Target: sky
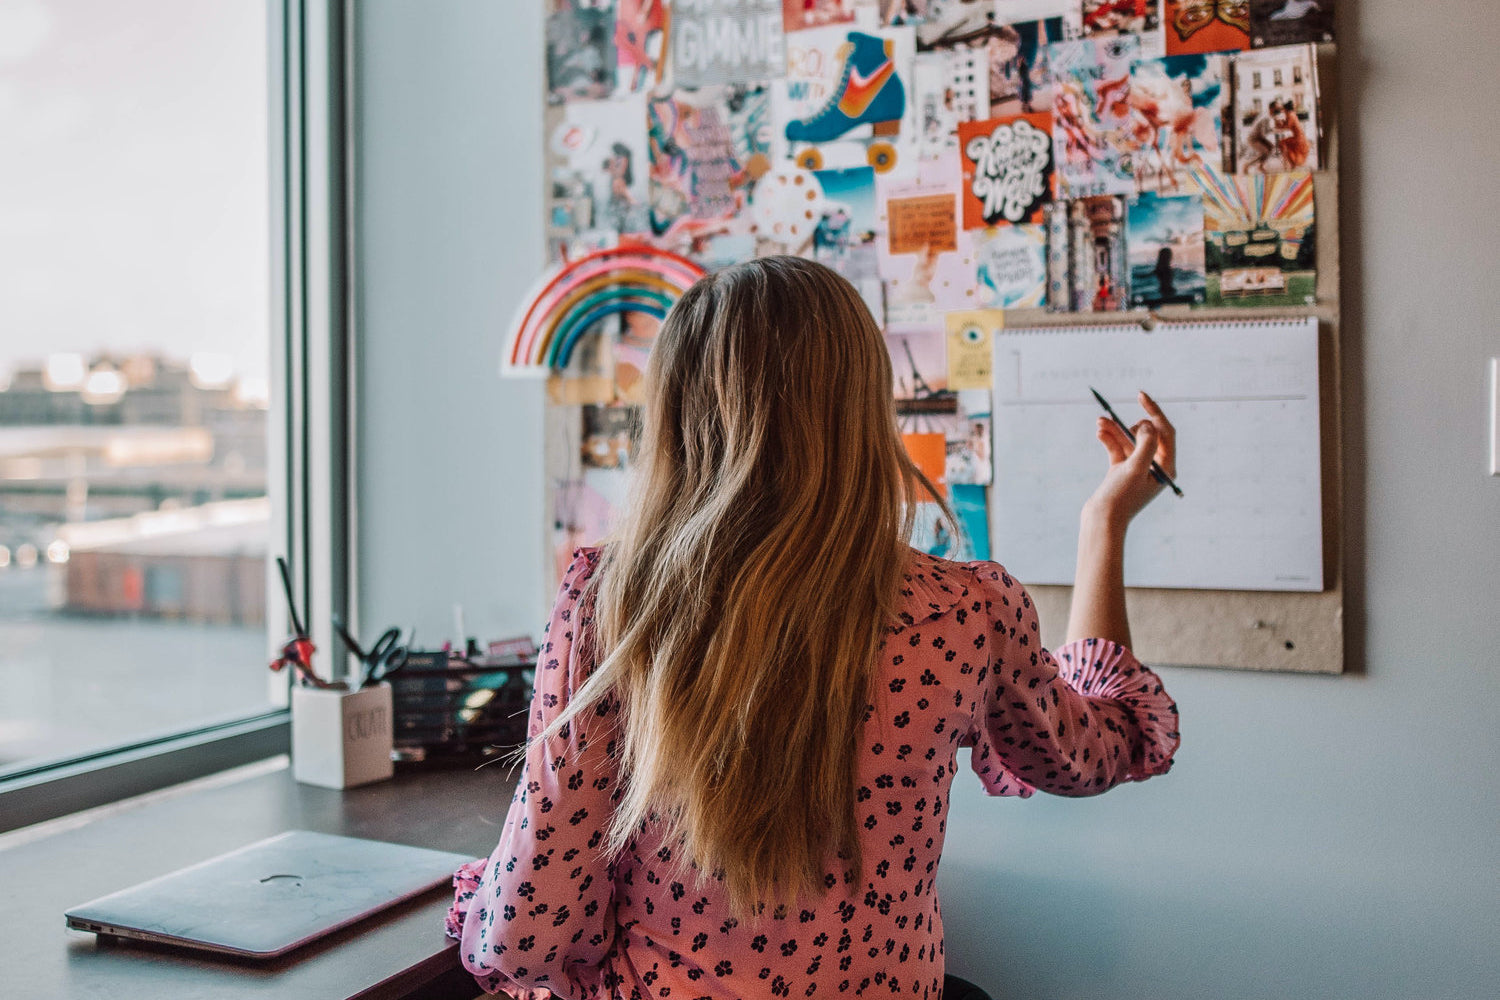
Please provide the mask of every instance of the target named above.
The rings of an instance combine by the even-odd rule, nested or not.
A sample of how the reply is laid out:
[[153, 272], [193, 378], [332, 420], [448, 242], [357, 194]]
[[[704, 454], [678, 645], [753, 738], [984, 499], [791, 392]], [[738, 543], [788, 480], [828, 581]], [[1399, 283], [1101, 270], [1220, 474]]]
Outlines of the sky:
[[268, 173], [266, 0], [0, 0], [0, 376], [57, 352], [147, 351], [182, 359], [199, 352], [230, 354], [244, 376], [264, 378], [269, 366]]

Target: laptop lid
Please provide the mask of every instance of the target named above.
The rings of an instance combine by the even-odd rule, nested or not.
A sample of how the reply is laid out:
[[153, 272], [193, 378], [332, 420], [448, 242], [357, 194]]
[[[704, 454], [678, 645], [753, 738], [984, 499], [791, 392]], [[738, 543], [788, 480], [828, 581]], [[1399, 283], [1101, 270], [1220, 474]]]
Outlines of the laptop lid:
[[383, 842], [304, 831], [290, 831], [68, 910], [65, 915], [70, 928], [129, 938], [174, 944], [247, 957], [272, 958], [447, 882], [456, 868], [474, 859], [467, 856]]

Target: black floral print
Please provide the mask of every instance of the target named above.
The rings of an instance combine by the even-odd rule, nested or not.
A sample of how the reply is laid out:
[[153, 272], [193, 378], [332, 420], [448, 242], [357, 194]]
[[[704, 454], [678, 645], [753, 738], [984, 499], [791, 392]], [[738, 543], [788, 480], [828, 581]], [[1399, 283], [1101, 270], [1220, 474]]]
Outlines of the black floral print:
[[[1121, 645], [1100, 640], [1074, 641], [1053, 654], [1041, 648], [1037, 616], [1025, 589], [994, 562], [954, 563], [914, 552], [902, 591], [903, 609], [887, 635], [856, 788], [858, 819], [865, 830], [863, 882], [845, 886], [831, 864], [825, 897], [767, 911], [744, 923], [732, 919], [716, 882], [687, 875], [653, 829], [646, 825], [618, 858], [604, 858], [602, 831], [621, 790], [611, 723], [617, 706], [608, 700], [550, 740], [531, 745], [499, 845], [490, 857], [459, 869], [446, 930], [459, 941], [462, 961], [485, 990], [523, 997], [638, 998], [873, 996], [938, 997], [943, 975], [943, 931], [935, 884], [945, 831], [948, 797], [961, 747], [971, 747], [970, 766], [991, 795], [1029, 796], [1036, 790], [1082, 797], [1167, 771], [1179, 742], [1176, 708], [1158, 678]], [[585, 586], [598, 564], [598, 549], [581, 549], [566, 573], [540, 655], [529, 727], [535, 736], [564, 706], [593, 669]]]

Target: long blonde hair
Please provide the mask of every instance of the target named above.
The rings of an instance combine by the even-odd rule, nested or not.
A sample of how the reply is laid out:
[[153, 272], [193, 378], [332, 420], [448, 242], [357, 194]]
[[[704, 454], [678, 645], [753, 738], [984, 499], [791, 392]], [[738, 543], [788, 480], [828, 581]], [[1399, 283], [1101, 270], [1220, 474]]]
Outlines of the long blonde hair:
[[606, 697], [618, 697], [623, 792], [608, 832], [608, 850], [619, 852], [649, 819], [660, 823], [682, 862], [721, 877], [736, 914], [823, 893], [830, 868], [841, 865], [846, 881], [860, 878], [860, 831], [855, 818], [856, 763], [884, 629], [894, 619], [912, 524], [912, 500], [936, 493], [905, 453], [894, 411], [891, 366], [881, 333], [855, 289], [833, 270], [795, 257], [770, 257], [740, 264], [699, 280], [668, 315], [649, 357], [644, 423], [631, 499], [596, 574], [594, 638], [598, 668], [550, 731]]

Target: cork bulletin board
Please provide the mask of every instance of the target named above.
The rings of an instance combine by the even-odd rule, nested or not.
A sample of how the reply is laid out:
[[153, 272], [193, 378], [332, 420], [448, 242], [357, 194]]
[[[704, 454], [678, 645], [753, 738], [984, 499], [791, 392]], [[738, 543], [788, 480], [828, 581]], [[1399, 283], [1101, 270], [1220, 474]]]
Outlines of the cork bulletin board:
[[[1285, 4], [1255, 0], [1243, 26], [1225, 21], [1203, 28], [1171, 0], [1134, 5], [1139, 18], [1088, 0], [923, 4], [710, 0], [690, 4], [674, 24], [672, 4], [619, 0], [549, 0], [547, 145], [549, 244], [555, 271], [607, 247], [641, 244], [707, 271], [753, 256], [792, 252], [824, 261], [848, 276], [886, 329], [898, 373], [908, 360], [922, 387], [895, 387], [919, 395], [938, 382], [918, 343], [925, 332], [944, 339], [945, 315], [976, 309], [1009, 330], [1314, 317], [1317, 321], [1322, 587], [1298, 592], [1130, 588], [1127, 597], [1136, 652], [1149, 664], [1337, 674], [1344, 668], [1341, 487], [1338, 65], [1330, 17], [1314, 6], [1303, 26], [1265, 20]], [[1123, 128], [1157, 126], [1134, 161], [1140, 192], [1115, 196], [1128, 212], [1144, 197], [1181, 194], [1169, 168], [1211, 144], [1204, 121], [1220, 129], [1226, 177], [1293, 170], [1275, 160], [1284, 135], [1267, 121], [1303, 128], [1313, 152], [1295, 165], [1309, 172], [1317, 225], [1272, 235], [1263, 219], [1250, 234], [1198, 234], [1225, 259], [1208, 256], [1209, 296], [1187, 301], [1143, 301], [1123, 243], [1098, 259], [1062, 261], [1048, 229], [1081, 200], [1097, 201], [1099, 176], [1123, 164], [1073, 161], [1061, 83], [1048, 113], [1042, 87], [1065, 78], [1089, 39], [1101, 55], [1089, 85], [1116, 102]], [[661, 309], [653, 314], [612, 313], [571, 347], [566, 364], [520, 358], [505, 373], [547, 377], [546, 461], [551, 508], [546, 540], [559, 574], [572, 547], [601, 538], [621, 503], [645, 360]], [[960, 153], [1000, 128], [1028, 149], [1025, 170], [1046, 159], [1045, 190], [987, 171], [1010, 169]], [[889, 83], [870, 100], [875, 128], [847, 128], [849, 72], [859, 82], [886, 73], [904, 88], [902, 104]], [[1071, 588], [1031, 584], [1049, 646], [1062, 640]], [[1270, 238], [1286, 258], [1281, 267], [1230, 269], [1224, 249], [1236, 240]], [[1171, 131], [1146, 98], [1160, 82], [1181, 88], [1183, 128]], [[1126, 51], [1136, 100], [1114, 91], [1105, 52]], [[954, 474], [952, 437], [947, 470], [953, 502], [989, 491]], [[1316, 278], [1287, 264], [1310, 228]], [[705, 46], [704, 39], [740, 38], [743, 52]], [[679, 37], [692, 66], [675, 71], [673, 43]], [[1300, 279], [1298, 295], [1257, 295], [1264, 280], [1287, 292]], [[951, 557], [1007, 559], [1005, 551], [969, 551]], [[1257, 128], [1272, 139], [1271, 153], [1248, 135]], [[998, 13], [965, 23], [958, 10]], [[910, 334], [898, 359], [894, 332]], [[961, 378], [951, 353], [946, 375]]]
[[[1325, 43], [1317, 47], [1325, 166], [1314, 173], [1317, 220], [1317, 304], [1307, 308], [1255, 310], [1257, 318], [1315, 316], [1319, 322], [1319, 372], [1322, 470], [1324, 590], [1317, 593], [1279, 593], [1255, 591], [1194, 591], [1131, 588], [1126, 595], [1136, 653], [1151, 664], [1315, 673], [1341, 673], [1344, 669], [1343, 607], [1344, 595], [1342, 480], [1340, 309], [1337, 66], [1335, 46]], [[1061, 643], [1068, 615], [1070, 587], [1030, 586], [1043, 626], [1043, 640], [1049, 647]], [[1153, 310], [1145, 319], [1245, 320], [1247, 309], [1164, 307]], [[1075, 324], [1091, 318], [1080, 314], [1060, 315], [1039, 310], [1009, 311], [1006, 316], [1007, 326], [1022, 327]]]

